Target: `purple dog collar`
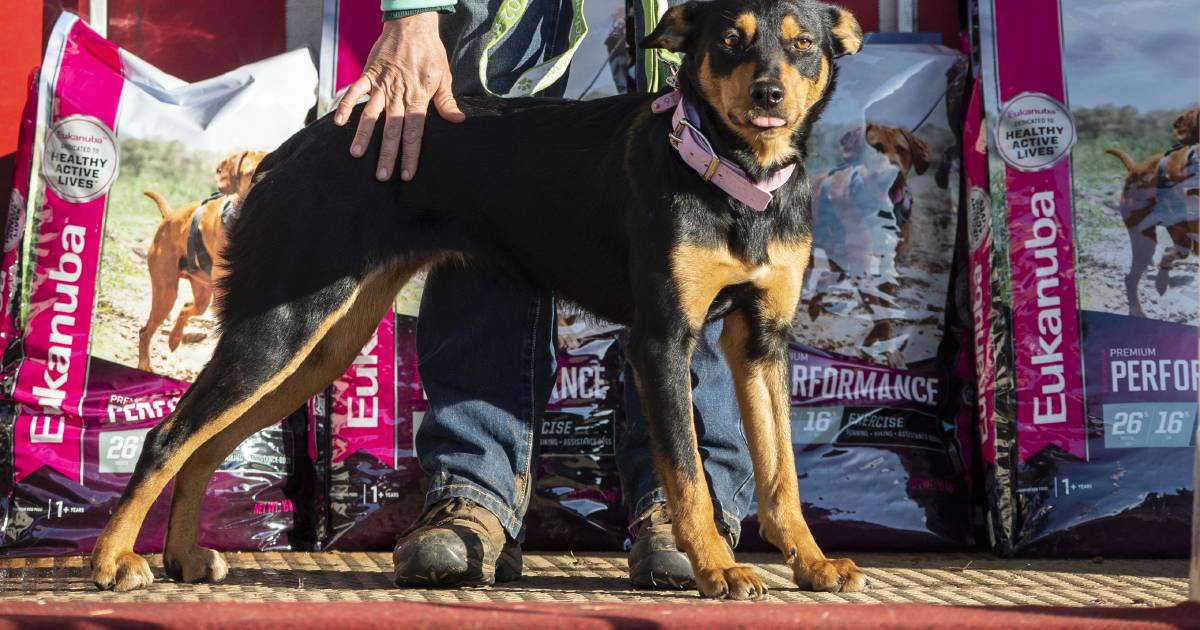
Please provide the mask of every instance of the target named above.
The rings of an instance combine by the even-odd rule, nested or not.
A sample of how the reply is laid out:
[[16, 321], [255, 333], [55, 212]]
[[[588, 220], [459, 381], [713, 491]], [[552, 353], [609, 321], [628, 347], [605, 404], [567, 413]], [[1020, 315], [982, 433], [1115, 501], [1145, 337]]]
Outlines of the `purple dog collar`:
[[729, 195], [760, 212], [764, 211], [774, 197], [772, 193], [789, 180], [795, 165], [788, 165], [763, 182], [756, 182], [750, 179], [742, 169], [718, 156], [700, 130], [698, 117], [694, 109], [685, 101], [677, 90], [658, 97], [651, 105], [652, 113], [663, 113], [674, 106], [672, 121], [673, 130], [668, 139], [684, 161], [706, 181], [711, 182]]

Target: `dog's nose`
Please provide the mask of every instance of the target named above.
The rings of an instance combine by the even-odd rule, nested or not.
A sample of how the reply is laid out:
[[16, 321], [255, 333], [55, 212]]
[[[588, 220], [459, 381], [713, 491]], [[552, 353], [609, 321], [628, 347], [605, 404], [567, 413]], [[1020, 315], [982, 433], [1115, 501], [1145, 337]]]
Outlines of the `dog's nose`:
[[773, 106], [779, 104], [784, 98], [785, 93], [783, 85], [779, 82], [774, 80], [761, 80], [754, 83], [751, 89], [751, 97], [754, 103], [761, 106]]

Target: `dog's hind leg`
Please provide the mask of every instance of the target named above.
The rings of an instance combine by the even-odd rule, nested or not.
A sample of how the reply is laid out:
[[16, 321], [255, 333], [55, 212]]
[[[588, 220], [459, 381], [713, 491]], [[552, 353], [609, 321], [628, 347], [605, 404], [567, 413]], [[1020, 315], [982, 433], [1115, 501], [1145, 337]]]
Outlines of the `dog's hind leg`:
[[1124, 279], [1130, 317], [1145, 317], [1140, 300], [1139, 289], [1140, 282], [1146, 271], [1147, 267], [1151, 264], [1156, 247], [1154, 227], [1151, 227], [1148, 233], [1135, 229], [1129, 229], [1131, 258], [1129, 271]]
[[730, 366], [754, 469], [761, 536], [782, 551], [798, 585], [818, 591], [845, 592], [863, 590], [868, 583], [864, 575], [850, 559], [827, 559], [817, 545], [806, 523], [801, 510], [791, 434], [788, 340], [807, 260], [806, 245], [795, 249], [779, 248], [771, 254], [771, 273], [757, 284], [758, 293], [753, 304], [726, 316], [720, 345]]
[[174, 352], [182, 341], [184, 330], [190, 318], [201, 315], [207, 311], [212, 299], [212, 279], [206, 282], [193, 277], [189, 277], [189, 282], [192, 290], [193, 300], [185, 304], [178, 316], [169, 337], [169, 349]]
[[150, 354], [154, 336], [158, 329], [168, 317], [177, 298], [179, 281], [178, 270], [173, 268], [162, 269], [163, 265], [155, 263], [153, 253], [150, 261], [151, 277], [151, 304], [146, 323], [139, 331], [138, 362], [138, 369], [145, 371], [151, 371]]
[[92, 558], [92, 579], [99, 588], [125, 590], [147, 586], [153, 579], [148, 563], [132, 549], [146, 512], [172, 477], [181, 472], [173, 498], [171, 521], [171, 572], [187, 579], [219, 578], [223, 565], [195, 544], [196, 523], [207, 477], [227, 452], [248, 435], [283, 418], [343, 371], [367, 340], [405, 280], [428, 260], [407, 260], [370, 273], [360, 280], [345, 279], [323, 288], [300, 301], [281, 304], [237, 322], [228, 322], [212, 358], [170, 416], [148, 434], [138, 464], [114, 513], [97, 542]]

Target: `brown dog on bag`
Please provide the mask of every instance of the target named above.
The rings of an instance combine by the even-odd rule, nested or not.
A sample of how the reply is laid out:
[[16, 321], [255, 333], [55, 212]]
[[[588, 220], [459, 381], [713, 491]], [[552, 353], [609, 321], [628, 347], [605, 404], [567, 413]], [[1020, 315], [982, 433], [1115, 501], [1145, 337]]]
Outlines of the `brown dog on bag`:
[[203, 201], [189, 203], [177, 209], [172, 209], [165, 198], [157, 192], [147, 190], [143, 193], [156, 203], [163, 217], [148, 251], [147, 262], [151, 283], [151, 306], [147, 321], [139, 333], [138, 369], [151, 371], [150, 350], [153, 335], [168, 317], [177, 299], [179, 280], [186, 279], [190, 282], [193, 300], [182, 307], [169, 337], [169, 349], [174, 352], [182, 341], [184, 328], [189, 318], [205, 313], [212, 301], [214, 282], [222, 273], [221, 253], [225, 245], [227, 224], [235, 217], [241, 199], [249, 189], [254, 171], [267, 153], [260, 151], [244, 151], [227, 156], [216, 167], [217, 193]]
[[1138, 292], [1139, 283], [1154, 255], [1157, 243], [1156, 227], [1163, 225], [1172, 241], [1159, 261], [1155, 287], [1160, 295], [1166, 294], [1169, 284], [1168, 272], [1175, 263], [1191, 254], [1200, 254], [1198, 238], [1198, 216], [1200, 212], [1200, 194], [1197, 190], [1198, 172], [1198, 146], [1200, 142], [1200, 106], [1177, 117], [1173, 125], [1173, 134], [1179, 144], [1165, 152], [1154, 154], [1137, 163], [1119, 149], [1110, 147], [1106, 152], [1120, 159], [1128, 171], [1119, 204], [1113, 206], [1120, 214], [1130, 237], [1131, 263], [1125, 282], [1130, 316], [1145, 317]]

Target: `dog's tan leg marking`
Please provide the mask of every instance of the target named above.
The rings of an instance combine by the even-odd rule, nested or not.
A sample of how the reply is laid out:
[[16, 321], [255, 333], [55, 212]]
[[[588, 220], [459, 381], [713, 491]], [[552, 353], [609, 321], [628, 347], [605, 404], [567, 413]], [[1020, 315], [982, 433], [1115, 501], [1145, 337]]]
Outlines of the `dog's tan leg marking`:
[[[187, 478], [179, 480], [187, 485], [174, 498], [180, 505], [172, 510], [176, 526], [172, 556], [181, 563], [188, 562], [187, 570], [197, 572], [195, 534], [200, 502], [210, 465], [214, 468], [224, 456], [220, 449], [230, 449], [253, 432], [271, 424], [293, 410], [343, 370], [366, 341], [405, 280], [428, 261], [414, 261], [372, 273], [351, 294], [318, 328], [280, 373], [270, 379], [249, 396], [232, 404], [187, 438], [177, 450], [121, 502], [97, 542], [92, 557], [92, 576], [94, 583], [121, 591], [147, 586], [153, 579], [146, 561], [131, 550], [147, 511], [169, 481], [210, 440], [221, 438], [190, 465]], [[188, 411], [189, 401], [214, 392], [189, 392], [189, 396], [163, 424], [166, 429]]]
[[[762, 536], [782, 551], [798, 585], [821, 591], [857, 591], [866, 587], [866, 578], [849, 559], [828, 560], [814, 540], [801, 511], [791, 436], [790, 399], [787, 357], [782, 335], [789, 330], [800, 295], [803, 277], [810, 255], [809, 243], [789, 245], [772, 244], [770, 248], [770, 269], [756, 284], [763, 292], [755, 315], [740, 309], [726, 317], [721, 340], [722, 350], [730, 366], [754, 469], [759, 507], [758, 515]], [[775, 348], [764, 358], [754, 361], [749, 360], [748, 349], [765, 335], [774, 338], [782, 347]]]
[[184, 331], [187, 323], [191, 317], [198, 316], [206, 312], [211, 302], [212, 296], [212, 280], [207, 281], [189, 276], [189, 281], [193, 295], [193, 300], [184, 305], [177, 318], [169, 337], [169, 349], [174, 352], [181, 343]]
[[[714, 509], [699, 452], [688, 385], [688, 409], [687, 435], [674, 437], [689, 441], [696, 475], [690, 476], [672, 466], [655, 450], [655, 468], [666, 492], [672, 512], [673, 530], [679, 548], [687, 554], [694, 570], [699, 591], [707, 597], [730, 597], [736, 599], [759, 599], [766, 595], [767, 587], [751, 567], [736, 565], [731, 552], [716, 527]], [[671, 269], [678, 294], [677, 298], [693, 340], [703, 324], [713, 300], [721, 289], [730, 284], [744, 271], [744, 265], [722, 248], [706, 248], [682, 244], [672, 252]], [[689, 364], [692, 344], [688, 345], [685, 364]], [[642, 380], [635, 370], [640, 388]]]
[[[687, 555], [694, 571], [698, 590], [706, 597], [739, 599], [761, 599], [767, 594], [767, 587], [752, 567], [737, 565], [730, 550], [716, 528], [714, 508], [704, 472], [694, 428], [694, 417], [689, 407], [689, 429], [686, 437], [675, 435], [676, 439], [688, 439], [695, 457], [694, 470], [698, 473], [694, 479], [686, 476], [661, 456], [658, 447], [652, 450], [655, 470], [667, 496], [667, 503], [672, 513], [672, 529], [678, 548]], [[642, 380], [635, 366], [635, 382], [642, 392]]]

